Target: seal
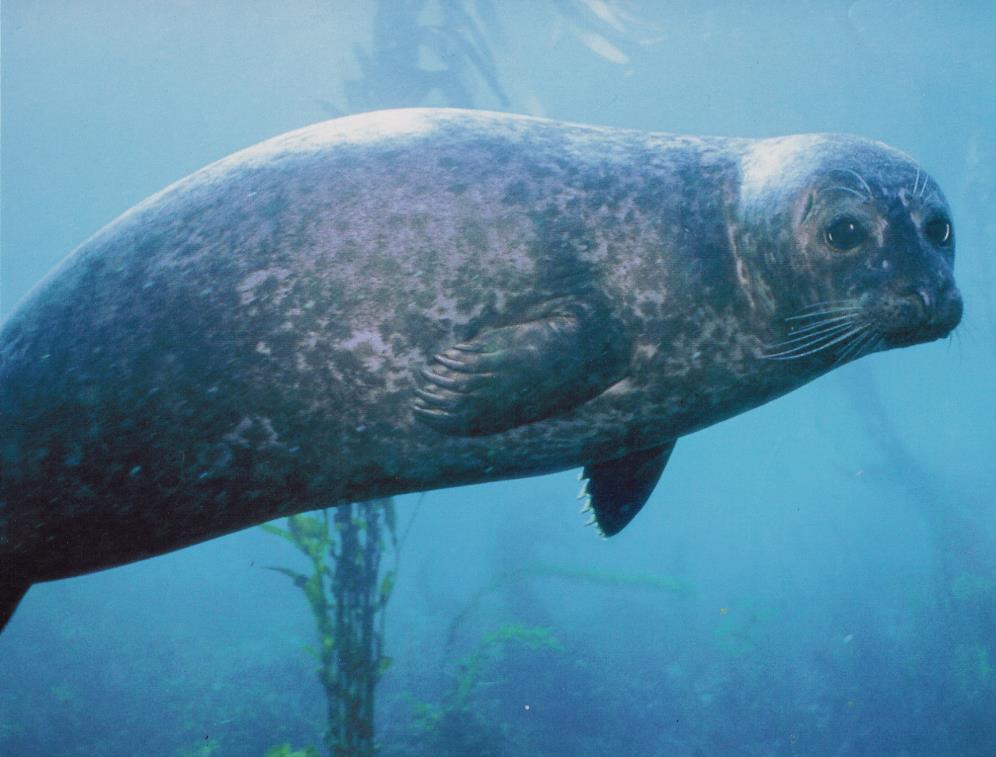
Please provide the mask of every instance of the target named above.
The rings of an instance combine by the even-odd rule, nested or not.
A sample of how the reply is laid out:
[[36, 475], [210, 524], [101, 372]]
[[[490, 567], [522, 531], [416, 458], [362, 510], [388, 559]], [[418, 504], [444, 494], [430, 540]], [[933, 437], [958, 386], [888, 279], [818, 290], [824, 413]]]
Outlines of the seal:
[[210, 165], [131, 209], [78, 248], [21, 303], [0, 330], [0, 612], [5, 620], [29, 585], [142, 559], [294, 512], [400, 493], [582, 468], [595, 521], [606, 536], [622, 529], [648, 499], [679, 437], [766, 402], [864, 354], [944, 337], [959, 323], [963, 306], [952, 276], [954, 241], [950, 210], [938, 185], [906, 155], [879, 143], [851, 136], [805, 135], [763, 140], [694, 137], [568, 124], [522, 116], [458, 110], [415, 109], [350, 116], [280, 136]]

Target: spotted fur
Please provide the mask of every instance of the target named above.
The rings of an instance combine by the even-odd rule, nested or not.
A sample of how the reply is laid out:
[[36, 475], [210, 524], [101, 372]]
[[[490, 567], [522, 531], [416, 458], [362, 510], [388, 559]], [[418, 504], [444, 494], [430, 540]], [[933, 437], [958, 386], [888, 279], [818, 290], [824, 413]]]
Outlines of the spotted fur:
[[[948, 250], [931, 250], [922, 242], [924, 217], [948, 212], [939, 187], [904, 155], [864, 139], [818, 135], [759, 141], [652, 134], [469, 111], [413, 110], [369, 114], [331, 121], [270, 140], [205, 168], [137, 206], [81, 246], [19, 306], [0, 332], [0, 560], [20, 586], [144, 558], [293, 512], [405, 492], [551, 472], [579, 466], [603, 472], [612, 461], [658, 447], [669, 453], [675, 439], [777, 397], [830, 369], [840, 357], [832, 348], [792, 360], [769, 360], [778, 344], [793, 337], [791, 318], [815, 302], [849, 300], [876, 326], [876, 350], [888, 346], [889, 318], [909, 320], [896, 345], [948, 333], [961, 315]], [[876, 245], [865, 255], [834, 255], [821, 238], [820, 224], [843, 204], [867, 220]], [[645, 499], [666, 459], [640, 463], [649, 480], [615, 489]], [[910, 292], [932, 291], [934, 304], [920, 305]], [[618, 528], [636, 512], [627, 500]]]

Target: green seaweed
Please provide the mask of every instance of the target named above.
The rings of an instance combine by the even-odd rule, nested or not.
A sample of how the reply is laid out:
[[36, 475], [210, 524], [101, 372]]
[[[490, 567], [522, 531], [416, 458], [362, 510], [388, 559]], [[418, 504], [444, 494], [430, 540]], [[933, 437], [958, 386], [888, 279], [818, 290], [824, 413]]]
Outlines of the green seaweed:
[[283, 744], [271, 747], [264, 752], [264, 757], [320, 757], [318, 750], [313, 747], [305, 747], [299, 750], [292, 748], [288, 743]]
[[373, 755], [375, 742], [374, 711], [376, 685], [390, 665], [392, 659], [383, 654], [385, 631], [385, 610], [393, 591], [396, 568], [381, 571], [382, 556], [388, 547], [398, 556], [394, 502], [388, 498], [323, 510], [316, 514], [301, 514], [288, 517], [286, 530], [268, 523], [260, 527], [292, 544], [310, 560], [310, 570], [305, 573], [281, 566], [268, 566], [273, 570], [287, 576], [304, 594], [315, 618], [319, 647], [311, 651], [319, 662], [318, 677], [328, 699], [326, 745], [333, 755]]
[[491, 582], [474, 593], [464, 609], [453, 618], [448, 629], [447, 643], [452, 644], [460, 628], [477, 610], [486, 597], [511, 585], [529, 580], [551, 578], [608, 588], [625, 588], [667, 593], [679, 597], [690, 597], [695, 592], [688, 582], [672, 576], [613, 572], [591, 567], [568, 566], [544, 563], [532, 563], [499, 574]]
[[437, 755], [494, 755], [507, 753], [507, 727], [496, 717], [490, 702], [482, 701], [484, 692], [502, 678], [502, 669], [507, 667], [508, 659], [514, 653], [526, 653], [531, 658], [547, 653], [563, 654], [564, 648], [550, 628], [506, 623], [483, 636], [475, 650], [458, 661], [446, 692], [440, 702], [426, 702], [411, 698], [412, 720], [410, 738], [421, 753]]

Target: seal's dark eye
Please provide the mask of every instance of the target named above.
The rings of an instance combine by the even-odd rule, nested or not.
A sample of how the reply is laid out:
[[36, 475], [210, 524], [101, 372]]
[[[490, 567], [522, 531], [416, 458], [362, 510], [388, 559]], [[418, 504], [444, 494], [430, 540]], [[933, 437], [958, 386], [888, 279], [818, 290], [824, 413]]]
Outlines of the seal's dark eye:
[[950, 220], [942, 215], [932, 217], [925, 225], [924, 230], [925, 235], [930, 242], [936, 246], [946, 246], [950, 244], [952, 240], [952, 232]]
[[825, 229], [825, 237], [828, 244], [835, 249], [845, 251], [855, 248], [866, 240], [868, 233], [862, 224], [852, 216], [843, 216], [831, 222]]

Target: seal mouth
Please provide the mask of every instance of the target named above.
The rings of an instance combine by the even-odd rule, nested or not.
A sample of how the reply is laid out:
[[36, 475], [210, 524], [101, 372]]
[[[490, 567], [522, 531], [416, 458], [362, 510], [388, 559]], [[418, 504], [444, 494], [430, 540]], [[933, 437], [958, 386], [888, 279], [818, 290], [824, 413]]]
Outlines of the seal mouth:
[[944, 338], [951, 334], [957, 324], [929, 322], [921, 326], [914, 328], [890, 330], [883, 335], [888, 348], [910, 346], [929, 342]]
[[930, 342], [947, 336], [959, 324], [962, 314], [962, 301], [956, 287], [951, 286], [937, 291], [923, 286], [904, 294], [870, 293], [858, 298], [820, 302], [806, 307], [785, 319], [787, 328], [786, 339], [766, 346], [763, 358], [786, 361], [820, 355], [823, 359], [830, 358], [834, 367], [879, 350]]
[[948, 336], [961, 321], [963, 306], [959, 292], [953, 287], [939, 293], [925, 287], [918, 287], [911, 294], [882, 298], [873, 311], [873, 317], [878, 323], [888, 347], [901, 347], [930, 342]]

